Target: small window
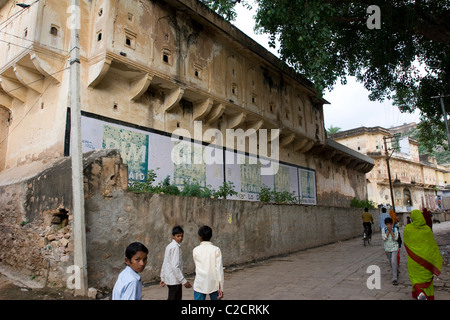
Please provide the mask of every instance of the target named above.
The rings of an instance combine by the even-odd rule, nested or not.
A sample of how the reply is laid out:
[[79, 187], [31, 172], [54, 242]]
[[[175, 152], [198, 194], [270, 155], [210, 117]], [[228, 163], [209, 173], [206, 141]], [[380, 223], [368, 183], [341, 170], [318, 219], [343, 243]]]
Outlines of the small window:
[[58, 27], [54, 25], [52, 25], [50, 30], [50, 34], [54, 36], [57, 36], [58, 34]]
[[169, 48], [162, 48], [162, 61], [167, 64], [172, 65], [172, 53]]
[[97, 36], [97, 40], [98, 42], [102, 40], [102, 34], [100, 31]]
[[194, 72], [196, 78], [199, 78], [199, 71], [197, 70], [195, 70], [195, 74]]
[[136, 35], [135, 33], [131, 31], [126, 29], [125, 32], [125, 46], [130, 48], [134, 50], [136, 45]]
[[26, 38], [28, 33], [28, 31], [26, 27], [24, 30], [23, 37]]
[[128, 20], [132, 22], [133, 20], [133, 14], [132, 13], [128, 13]]
[[237, 95], [238, 89], [236, 84], [232, 84], [231, 90], [233, 95]]

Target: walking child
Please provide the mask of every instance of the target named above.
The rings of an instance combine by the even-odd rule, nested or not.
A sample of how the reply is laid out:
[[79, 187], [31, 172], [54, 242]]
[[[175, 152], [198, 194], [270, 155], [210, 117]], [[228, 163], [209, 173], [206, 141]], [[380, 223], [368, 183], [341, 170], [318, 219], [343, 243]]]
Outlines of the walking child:
[[392, 269], [392, 285], [398, 285], [398, 274], [397, 253], [399, 249], [398, 238], [399, 234], [398, 229], [393, 227], [393, 219], [389, 217], [384, 219], [385, 226], [382, 230], [382, 237], [384, 244], [384, 248], [388, 259]]
[[194, 258], [196, 276], [194, 282], [194, 300], [205, 300], [208, 293], [211, 300], [223, 299], [224, 276], [221, 249], [209, 242], [212, 236], [212, 229], [208, 226], [201, 226], [198, 231], [199, 241], [201, 241], [200, 245], [193, 249], [193, 260]]
[[139, 275], [144, 269], [147, 263], [148, 249], [141, 243], [137, 242], [133, 242], [125, 249], [125, 260], [126, 268], [120, 273], [113, 289], [112, 300], [142, 300], [142, 285], [141, 278]]
[[189, 281], [186, 280], [183, 274], [183, 263], [181, 245], [184, 235], [184, 230], [179, 226], [175, 226], [172, 230], [172, 239], [171, 243], [167, 245], [160, 275], [161, 279], [160, 285], [163, 287], [167, 284], [168, 288], [168, 300], [182, 300], [182, 285], [184, 285], [187, 289], [192, 287]]

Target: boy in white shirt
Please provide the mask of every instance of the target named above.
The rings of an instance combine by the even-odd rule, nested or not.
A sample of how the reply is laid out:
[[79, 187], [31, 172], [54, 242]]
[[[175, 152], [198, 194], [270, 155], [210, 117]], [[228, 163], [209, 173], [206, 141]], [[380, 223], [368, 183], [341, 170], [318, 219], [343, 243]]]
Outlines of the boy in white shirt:
[[172, 230], [172, 242], [166, 246], [164, 259], [160, 275], [161, 279], [160, 285], [163, 287], [167, 284], [168, 288], [168, 300], [182, 300], [182, 285], [184, 285], [187, 289], [192, 287], [189, 281], [186, 280], [183, 274], [183, 264], [181, 246], [181, 242], [183, 241], [184, 231], [180, 226], [175, 226]]
[[211, 300], [223, 299], [224, 276], [221, 250], [210, 242], [212, 235], [212, 229], [208, 226], [202, 226], [198, 231], [199, 239], [201, 244], [193, 249], [193, 257], [195, 265], [195, 269], [196, 275], [194, 283], [194, 300], [206, 300], [206, 294], [209, 294]]

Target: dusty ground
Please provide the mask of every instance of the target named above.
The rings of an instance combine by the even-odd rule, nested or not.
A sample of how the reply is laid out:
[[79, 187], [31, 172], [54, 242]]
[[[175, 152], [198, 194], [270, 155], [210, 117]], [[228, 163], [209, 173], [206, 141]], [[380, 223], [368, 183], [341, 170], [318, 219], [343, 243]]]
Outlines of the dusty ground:
[[21, 285], [18, 283], [14, 283], [6, 277], [4, 275], [0, 275], [0, 300], [70, 300], [77, 300], [79, 299], [84, 300], [89, 298], [83, 297], [74, 297], [72, 290], [67, 290], [63, 288], [59, 289], [49, 288], [36, 289], [36, 288], [31, 289]]

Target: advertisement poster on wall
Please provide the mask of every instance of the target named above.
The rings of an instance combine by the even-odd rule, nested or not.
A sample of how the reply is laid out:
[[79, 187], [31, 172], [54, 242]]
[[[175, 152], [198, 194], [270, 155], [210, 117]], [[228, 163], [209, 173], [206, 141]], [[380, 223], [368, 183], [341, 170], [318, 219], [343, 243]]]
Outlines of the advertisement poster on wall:
[[280, 163], [272, 174], [267, 174], [268, 170], [261, 170], [271, 165], [269, 160], [240, 152], [210, 145], [206, 145], [191, 141], [173, 139], [169, 134], [139, 127], [98, 116], [83, 113], [81, 118], [82, 126], [82, 149], [84, 153], [94, 150], [103, 149], [119, 149], [124, 163], [128, 164], [129, 176], [129, 181], [143, 181], [149, 170], [154, 170], [157, 176], [155, 184], [163, 181], [166, 177], [170, 177], [170, 183], [175, 185], [181, 189], [185, 183], [191, 184], [196, 183], [203, 187], [207, 186], [216, 190], [226, 181], [233, 183], [237, 195], [229, 197], [229, 199], [257, 201], [262, 187], [267, 187], [278, 192], [287, 191], [295, 194], [299, 203], [313, 205], [317, 204], [316, 195], [315, 171], [311, 169]]

